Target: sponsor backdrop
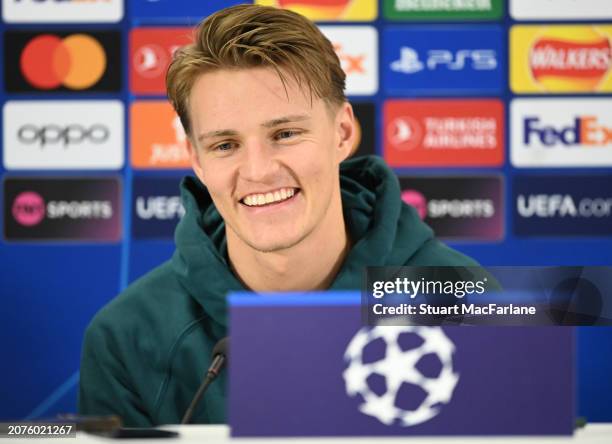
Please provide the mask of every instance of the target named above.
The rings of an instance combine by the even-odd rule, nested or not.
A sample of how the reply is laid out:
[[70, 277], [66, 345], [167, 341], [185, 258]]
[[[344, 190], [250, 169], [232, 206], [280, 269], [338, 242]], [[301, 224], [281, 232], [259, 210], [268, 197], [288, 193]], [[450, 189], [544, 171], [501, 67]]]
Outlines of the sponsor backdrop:
[[[291, 8], [316, 20], [334, 45], [348, 77], [347, 90], [359, 120], [361, 141], [355, 152], [383, 156], [398, 173], [405, 201], [413, 205], [443, 240], [487, 265], [612, 265], [612, 10], [608, 0], [438, 0], [256, 0], [256, 3]], [[96, 311], [132, 281], [171, 256], [173, 229], [182, 214], [177, 184], [189, 170], [185, 134], [164, 93], [164, 72], [173, 52], [191, 39], [191, 26], [219, 8], [243, 2], [230, 0], [63, 0], [1, 0], [2, 78], [0, 82], [2, 159], [2, 225], [0, 284], [3, 308], [0, 318], [0, 337], [6, 365], [2, 366], [0, 419], [37, 418], [75, 410], [82, 331]], [[603, 328], [578, 329], [577, 413], [595, 421], [612, 421], [612, 330]]]

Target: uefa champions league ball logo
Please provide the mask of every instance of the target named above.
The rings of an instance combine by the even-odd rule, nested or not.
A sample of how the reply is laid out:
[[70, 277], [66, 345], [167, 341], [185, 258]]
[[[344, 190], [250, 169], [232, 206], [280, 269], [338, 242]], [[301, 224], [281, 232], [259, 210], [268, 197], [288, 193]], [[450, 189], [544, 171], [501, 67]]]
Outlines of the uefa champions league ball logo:
[[[403, 327], [385, 326], [361, 329], [353, 338], [345, 351], [344, 358], [348, 365], [343, 375], [348, 396], [361, 396], [363, 400], [358, 409], [364, 414], [375, 417], [385, 425], [397, 424], [404, 427], [413, 426], [426, 422], [440, 413], [441, 405], [449, 403], [460, 376], [454, 372], [452, 356], [456, 347], [440, 327], [401, 326]], [[397, 407], [397, 399], [398, 393], [404, 384], [411, 384], [421, 388], [425, 396], [415, 409], [408, 409]], [[380, 359], [364, 363], [364, 350], [369, 344], [382, 339], [384, 346], [384, 354]], [[439, 360], [439, 371], [436, 375], [422, 374], [420, 362], [428, 358]], [[372, 375], [378, 375], [379, 379], [384, 379], [384, 390], [373, 390], [368, 381]], [[414, 348], [402, 346], [401, 336], [415, 336], [419, 344]]]

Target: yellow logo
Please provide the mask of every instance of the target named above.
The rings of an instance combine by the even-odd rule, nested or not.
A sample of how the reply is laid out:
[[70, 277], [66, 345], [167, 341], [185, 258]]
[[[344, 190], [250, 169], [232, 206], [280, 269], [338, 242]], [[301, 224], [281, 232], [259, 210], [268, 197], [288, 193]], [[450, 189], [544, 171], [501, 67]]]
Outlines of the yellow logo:
[[376, 19], [377, 15], [377, 0], [255, 0], [255, 4], [278, 7], [292, 10], [314, 21], [371, 21]]
[[513, 26], [510, 32], [510, 83], [512, 91], [516, 93], [605, 93], [612, 92], [612, 55], [611, 50], [612, 26], [569, 25], [547, 26], [525, 26]]

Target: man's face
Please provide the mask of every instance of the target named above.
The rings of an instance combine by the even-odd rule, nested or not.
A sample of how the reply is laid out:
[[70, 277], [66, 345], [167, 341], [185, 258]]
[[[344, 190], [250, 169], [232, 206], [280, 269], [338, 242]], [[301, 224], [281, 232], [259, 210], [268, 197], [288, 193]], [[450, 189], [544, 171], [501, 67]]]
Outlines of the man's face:
[[189, 102], [192, 127], [190, 151], [194, 171], [207, 188], [216, 206], [226, 223], [227, 235], [258, 251], [266, 252], [283, 250], [297, 245], [318, 229], [323, 229], [330, 224], [330, 214], [340, 214], [331, 208], [340, 203], [338, 165], [349, 153], [354, 133], [351, 105], [345, 104], [333, 111], [322, 99], [309, 97], [287, 74], [286, 90], [276, 71], [270, 68], [253, 68], [237, 70], [218, 70], [201, 75], [192, 88]]

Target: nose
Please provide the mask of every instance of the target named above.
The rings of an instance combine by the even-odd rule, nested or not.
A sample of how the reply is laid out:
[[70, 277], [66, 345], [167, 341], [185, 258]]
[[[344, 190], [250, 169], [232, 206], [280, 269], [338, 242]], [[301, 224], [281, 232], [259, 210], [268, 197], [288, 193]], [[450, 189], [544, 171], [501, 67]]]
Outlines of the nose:
[[277, 162], [274, 157], [274, 148], [257, 138], [253, 138], [246, 141], [243, 150], [244, 155], [241, 160], [240, 173], [242, 179], [252, 182], [256, 182], [265, 183], [269, 178], [273, 177], [278, 167]]

